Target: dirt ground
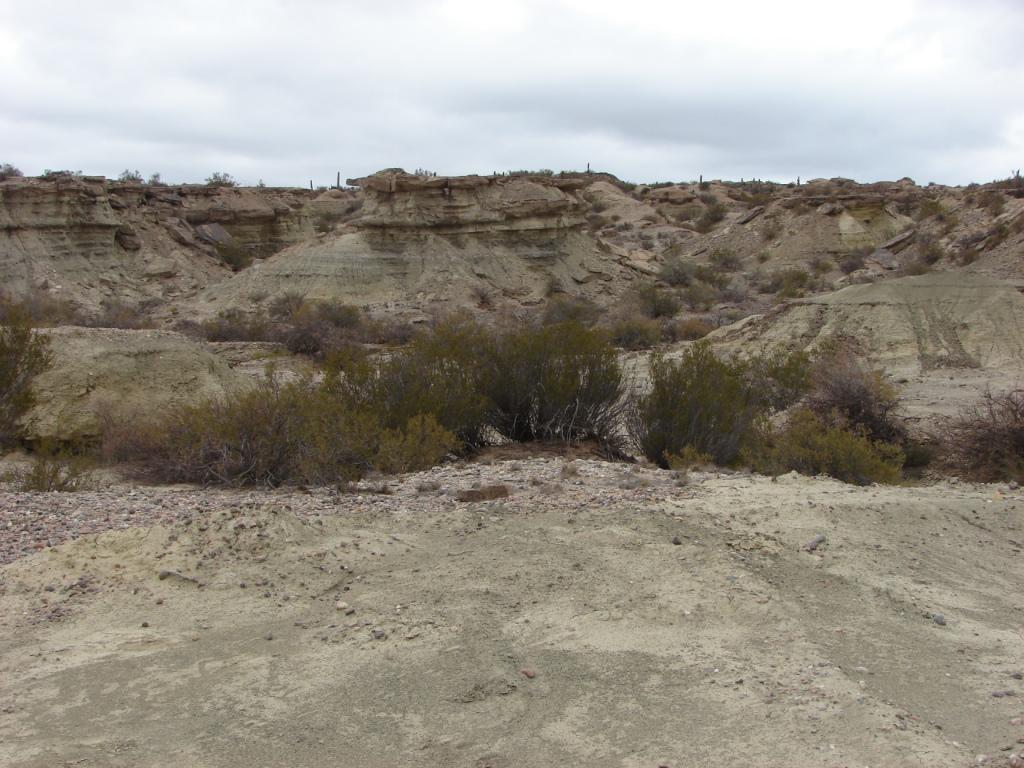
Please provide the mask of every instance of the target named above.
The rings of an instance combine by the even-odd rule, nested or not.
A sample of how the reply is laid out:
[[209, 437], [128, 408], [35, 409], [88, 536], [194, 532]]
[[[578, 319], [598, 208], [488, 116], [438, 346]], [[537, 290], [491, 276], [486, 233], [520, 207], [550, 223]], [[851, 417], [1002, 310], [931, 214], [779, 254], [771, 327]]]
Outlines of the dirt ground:
[[[1024, 747], [1024, 492], [1009, 486], [945, 482], [914, 487], [852, 487], [827, 479], [694, 472], [687, 482], [671, 473], [597, 461], [541, 457], [443, 467], [390, 480], [390, 493], [280, 492], [199, 493], [190, 488], [134, 489], [122, 486], [75, 495], [84, 509], [130, 512], [136, 502], [164, 510], [167, 522], [82, 537], [0, 566], [0, 764], [13, 767], [92, 766], [397, 766], [682, 768], [686, 766], [1001, 766]], [[495, 483], [507, 484], [510, 497], [470, 503], [456, 501], [457, 490]], [[28, 495], [3, 492], [0, 509], [32, 506]]]

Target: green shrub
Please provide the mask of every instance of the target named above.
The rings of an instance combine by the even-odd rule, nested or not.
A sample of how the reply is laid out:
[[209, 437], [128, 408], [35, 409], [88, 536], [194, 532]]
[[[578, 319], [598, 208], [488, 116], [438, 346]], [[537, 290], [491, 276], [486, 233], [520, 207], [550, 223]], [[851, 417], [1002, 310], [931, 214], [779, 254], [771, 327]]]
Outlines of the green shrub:
[[420, 414], [409, 419], [404, 430], [389, 429], [384, 431], [380, 439], [375, 468], [386, 473], [402, 473], [423, 470], [440, 463], [448, 453], [457, 446], [458, 440], [452, 433], [442, 427], [433, 416]]
[[227, 266], [234, 272], [238, 272], [246, 268], [252, 264], [253, 260], [253, 256], [249, 249], [244, 246], [233, 239], [215, 244], [215, 248], [219, 258]]
[[689, 285], [694, 278], [695, 274], [695, 266], [682, 260], [677, 258], [666, 260], [659, 274], [660, 279], [669, 285], [676, 287]]
[[879, 441], [874, 441], [861, 431], [823, 423], [811, 410], [799, 409], [789, 415], [786, 427], [777, 435], [771, 438], [758, 468], [776, 475], [791, 470], [807, 475], [828, 475], [838, 480], [858, 485], [867, 485], [873, 482], [894, 484], [900, 480], [900, 470], [904, 462], [904, 455], [898, 446]]
[[572, 322], [538, 328], [527, 328], [500, 334], [487, 352], [483, 391], [492, 408], [491, 425], [501, 436], [514, 441], [555, 440], [570, 442], [596, 440], [610, 450], [617, 450], [617, 431], [624, 391], [623, 379], [616, 352], [605, 333]]
[[669, 454], [681, 455], [687, 448], [710, 456], [715, 463], [725, 465], [734, 464], [751, 435], [755, 425], [765, 412], [765, 406], [752, 387], [745, 365], [718, 359], [707, 342], [699, 342], [683, 352], [678, 362], [657, 355], [651, 362], [651, 390], [637, 399], [629, 419], [629, 430], [638, 447], [649, 460], [667, 469]]
[[640, 312], [647, 317], [654, 319], [674, 316], [681, 310], [681, 303], [678, 297], [674, 292], [661, 289], [652, 284], [646, 284], [636, 289], [633, 295], [636, 304]]
[[286, 290], [273, 298], [267, 308], [267, 313], [271, 319], [281, 322], [290, 322], [302, 310], [306, 307], [306, 298], [303, 292], [292, 290]]
[[8, 446], [16, 442], [21, 436], [21, 419], [35, 403], [33, 384], [35, 378], [50, 366], [53, 358], [49, 348], [49, 339], [38, 334], [34, 329], [29, 315], [17, 305], [5, 305], [3, 309], [2, 325], [0, 325], [0, 446]]
[[789, 268], [774, 272], [770, 275], [767, 287], [767, 292], [776, 294], [779, 299], [797, 298], [804, 295], [805, 291], [809, 288], [811, 281], [810, 274], [798, 268]]
[[649, 349], [657, 345], [661, 339], [661, 324], [656, 320], [650, 318], [634, 316], [622, 319], [615, 323], [610, 328], [612, 342], [618, 347], [629, 350], [636, 350]]
[[948, 428], [943, 447], [947, 461], [970, 478], [987, 482], [1006, 480], [1024, 481], [1024, 388], [998, 393], [987, 391], [979, 403], [964, 410]]

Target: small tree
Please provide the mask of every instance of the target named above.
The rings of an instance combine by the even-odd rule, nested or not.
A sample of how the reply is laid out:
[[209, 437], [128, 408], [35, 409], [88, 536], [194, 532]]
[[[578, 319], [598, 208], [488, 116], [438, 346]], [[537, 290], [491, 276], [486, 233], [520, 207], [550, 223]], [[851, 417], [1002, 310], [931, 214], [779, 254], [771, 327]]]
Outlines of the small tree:
[[50, 366], [51, 360], [48, 339], [36, 333], [26, 312], [18, 306], [3, 306], [3, 315], [0, 327], [0, 446], [10, 446], [20, 437], [20, 420], [35, 402], [32, 386], [35, 377]]
[[118, 178], [119, 182], [132, 183], [143, 183], [143, 178], [140, 172], [137, 170], [126, 169], [121, 172]]
[[153, 172], [150, 176], [147, 183], [152, 186], [163, 186], [160, 172]]

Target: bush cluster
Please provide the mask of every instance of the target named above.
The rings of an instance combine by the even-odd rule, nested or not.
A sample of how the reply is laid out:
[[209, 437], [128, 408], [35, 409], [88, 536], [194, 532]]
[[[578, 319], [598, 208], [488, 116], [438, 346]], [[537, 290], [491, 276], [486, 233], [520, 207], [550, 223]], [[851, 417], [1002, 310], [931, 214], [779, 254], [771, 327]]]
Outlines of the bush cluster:
[[987, 482], [1005, 480], [1024, 482], [1024, 389], [1015, 389], [999, 393], [986, 392], [978, 404], [964, 410], [948, 429], [943, 446], [947, 461], [970, 478]]
[[34, 378], [48, 368], [52, 360], [48, 339], [35, 331], [30, 316], [17, 305], [5, 305], [0, 320], [0, 447], [8, 447], [16, 443], [21, 437], [21, 419], [35, 403], [33, 384]]
[[618, 430], [625, 387], [616, 354], [606, 334], [571, 322], [495, 333], [465, 319], [452, 319], [415, 338], [410, 345], [387, 356], [372, 357], [351, 347], [329, 356], [322, 379], [282, 383], [271, 373], [260, 385], [227, 398], [186, 407], [160, 420], [127, 429], [119, 423], [107, 424], [104, 454], [133, 461], [142, 473], [154, 479], [216, 484], [277, 486], [283, 483], [346, 483], [374, 470], [393, 472], [419, 470], [439, 462], [447, 453], [474, 450], [494, 440], [527, 441], [597, 441], [612, 453], [620, 450]]

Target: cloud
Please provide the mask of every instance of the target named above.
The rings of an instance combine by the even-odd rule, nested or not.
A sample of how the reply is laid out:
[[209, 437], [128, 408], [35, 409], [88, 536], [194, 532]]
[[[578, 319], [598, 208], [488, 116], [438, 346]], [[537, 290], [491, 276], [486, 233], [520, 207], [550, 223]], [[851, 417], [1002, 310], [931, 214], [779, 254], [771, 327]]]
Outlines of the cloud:
[[162, 172], [166, 179], [200, 180], [215, 169], [274, 184], [327, 183], [338, 169], [347, 177], [391, 166], [429, 167], [443, 173], [480, 172], [522, 167], [581, 168], [588, 163], [634, 180], [755, 177], [780, 179], [837, 174], [867, 180], [912, 176], [918, 180], [957, 183], [1001, 177], [1021, 164], [1024, 105], [1019, 98], [1024, 66], [1017, 50], [1024, 28], [1024, 8], [1013, 2], [866, 0], [852, 6], [813, 2], [680, 3], [663, 0], [512, 0], [496, 3], [462, 0], [359, 2], [295, 0], [144, 2], [100, 1], [87, 6], [47, 0], [0, 0], [0, 158], [33, 173], [59, 166], [112, 175], [126, 167]]

